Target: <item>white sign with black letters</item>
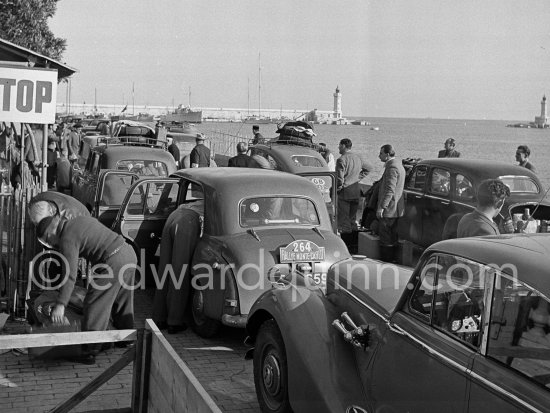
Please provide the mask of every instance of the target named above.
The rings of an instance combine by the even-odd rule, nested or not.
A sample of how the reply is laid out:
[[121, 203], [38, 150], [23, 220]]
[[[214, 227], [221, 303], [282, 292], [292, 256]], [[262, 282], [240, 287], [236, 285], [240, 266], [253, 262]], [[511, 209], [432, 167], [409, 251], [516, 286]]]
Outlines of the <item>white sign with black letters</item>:
[[57, 83], [57, 70], [45, 69], [35, 69], [0, 65], [0, 121], [10, 122], [33, 123], [46, 124], [55, 122]]

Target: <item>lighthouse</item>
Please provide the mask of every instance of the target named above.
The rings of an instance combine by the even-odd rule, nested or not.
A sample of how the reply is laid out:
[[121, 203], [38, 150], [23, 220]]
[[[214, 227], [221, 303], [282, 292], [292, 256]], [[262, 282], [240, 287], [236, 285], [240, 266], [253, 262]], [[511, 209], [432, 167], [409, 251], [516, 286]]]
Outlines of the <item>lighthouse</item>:
[[549, 126], [548, 124], [547, 107], [546, 96], [544, 95], [541, 102], [541, 111], [540, 116], [536, 116], [535, 119], [535, 123], [537, 127], [541, 128], [545, 128]]
[[333, 113], [334, 118], [338, 119], [342, 118], [342, 112], [341, 101], [342, 97], [338, 86], [337, 86], [334, 95], [333, 93], [334, 101], [334, 115]]

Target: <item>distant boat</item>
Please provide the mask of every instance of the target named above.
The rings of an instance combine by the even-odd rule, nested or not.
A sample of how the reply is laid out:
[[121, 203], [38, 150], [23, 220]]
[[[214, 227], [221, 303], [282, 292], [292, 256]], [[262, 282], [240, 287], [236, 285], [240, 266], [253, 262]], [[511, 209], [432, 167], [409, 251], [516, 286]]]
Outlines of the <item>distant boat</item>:
[[169, 124], [172, 123], [180, 124], [187, 123], [202, 123], [202, 110], [195, 111], [188, 107], [184, 107], [180, 104], [177, 109], [175, 109], [173, 113], [168, 114], [161, 117], [162, 121]]
[[258, 118], [260, 117], [249, 116], [244, 119], [244, 123], [264, 124], [268, 124], [272, 123], [272, 122], [271, 118], [265, 117]]
[[374, 131], [379, 131], [379, 127], [371, 127], [370, 129]]

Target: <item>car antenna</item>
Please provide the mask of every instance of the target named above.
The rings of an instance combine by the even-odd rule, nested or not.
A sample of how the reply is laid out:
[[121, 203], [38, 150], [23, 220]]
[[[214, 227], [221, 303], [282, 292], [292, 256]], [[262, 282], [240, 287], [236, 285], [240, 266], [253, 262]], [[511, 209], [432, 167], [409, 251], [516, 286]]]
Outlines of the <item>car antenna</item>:
[[537, 203], [532, 213], [531, 214], [532, 217], [534, 217], [534, 215], [537, 210], [542, 202], [546, 197], [550, 190], [550, 186], [546, 191], [544, 195], [541, 200]]

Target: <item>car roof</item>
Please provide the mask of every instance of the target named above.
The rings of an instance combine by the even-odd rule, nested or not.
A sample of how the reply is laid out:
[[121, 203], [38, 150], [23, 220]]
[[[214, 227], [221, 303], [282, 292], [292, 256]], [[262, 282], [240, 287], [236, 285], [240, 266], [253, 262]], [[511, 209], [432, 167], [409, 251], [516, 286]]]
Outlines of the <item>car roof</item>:
[[518, 176], [526, 176], [533, 179], [542, 188], [537, 175], [528, 169], [517, 165], [499, 161], [476, 159], [454, 158], [440, 158], [436, 159], [429, 159], [420, 161], [417, 165], [428, 164], [432, 166], [445, 168], [460, 172], [466, 175], [483, 180], [484, 179], [495, 178], [499, 176], [513, 175]]
[[[284, 162], [285, 171], [295, 173], [317, 171], [328, 171], [328, 166], [322, 155], [316, 150], [310, 147], [300, 145], [272, 142], [274, 143], [258, 144], [250, 147], [259, 149], [271, 155], [283, 164]], [[318, 160], [324, 167], [317, 167], [297, 165], [293, 162], [292, 157], [297, 155], [310, 156]]]
[[125, 145], [123, 144], [111, 144], [107, 145], [101, 145], [97, 146], [92, 150], [108, 155], [109, 163], [115, 164], [117, 161], [125, 159], [142, 159], [162, 161], [169, 165], [176, 164], [171, 154], [162, 148], [158, 147]]
[[431, 251], [437, 251], [459, 256], [497, 268], [510, 275], [514, 275], [515, 270], [519, 280], [549, 296], [550, 296], [550, 277], [548, 273], [550, 266], [550, 234], [510, 234], [507, 235], [465, 238], [441, 241], [429, 247], [426, 252]]
[[228, 193], [234, 198], [244, 198], [263, 195], [264, 194], [275, 194], [300, 195], [309, 197], [317, 200], [321, 199], [321, 195], [318, 189], [307, 179], [297, 175], [290, 174], [285, 172], [256, 168], [215, 167], [213, 168], [191, 168], [178, 170], [171, 176], [177, 176], [200, 182], [204, 186], [208, 187], [211, 191], [216, 191], [220, 196], [224, 193]]

